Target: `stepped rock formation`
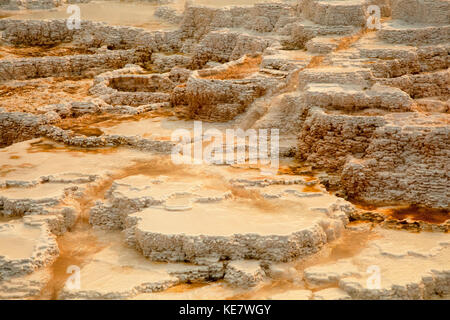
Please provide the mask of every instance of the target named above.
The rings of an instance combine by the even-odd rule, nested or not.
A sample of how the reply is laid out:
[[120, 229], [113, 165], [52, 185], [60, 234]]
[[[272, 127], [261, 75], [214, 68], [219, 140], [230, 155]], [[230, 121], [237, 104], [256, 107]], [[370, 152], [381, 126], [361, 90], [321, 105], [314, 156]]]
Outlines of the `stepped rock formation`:
[[[176, 0], [163, 6], [138, 4], [155, 20], [140, 24], [82, 20], [79, 28], [67, 28], [67, 20], [60, 15], [68, 4], [83, 4], [83, 10], [96, 10], [96, 4], [88, 1], [1, 1], [0, 21], [0, 299], [338, 299], [448, 299], [450, 295], [450, 143], [450, 2], [446, 0], [325, 0], [275, 1], [230, 7], [186, 4]], [[214, 140], [207, 133], [222, 137], [239, 129], [250, 137], [243, 142], [243, 162], [196, 162], [197, 146], [203, 155], [219, 144], [225, 158], [240, 150], [234, 142]], [[252, 161], [251, 132], [274, 133], [279, 134], [279, 149], [271, 139], [265, 160], [279, 156], [275, 171], [266, 163]], [[193, 150], [186, 163], [173, 162], [174, 133], [196, 134], [201, 120], [202, 133], [182, 142], [184, 150]], [[81, 278], [81, 285], [73, 287], [71, 269]], [[367, 22], [378, 18], [373, 6], [379, 9], [379, 29]], [[375, 287], [369, 282], [374, 271], [381, 277]], [[53, 9], [30, 13], [22, 9]], [[35, 18], [45, 13], [54, 19]]]

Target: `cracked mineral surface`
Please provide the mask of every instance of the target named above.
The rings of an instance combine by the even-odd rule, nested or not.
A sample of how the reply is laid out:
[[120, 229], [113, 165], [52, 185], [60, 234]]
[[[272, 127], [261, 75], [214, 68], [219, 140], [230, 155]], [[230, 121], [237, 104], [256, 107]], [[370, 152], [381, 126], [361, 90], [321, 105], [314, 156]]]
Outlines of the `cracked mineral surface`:
[[[450, 58], [450, 2], [446, 0], [286, 0], [173, 1], [0, 0], [0, 299], [201, 299], [338, 300], [367, 299], [450, 299]], [[69, 24], [68, 5], [80, 7], [79, 28]], [[371, 16], [369, 7], [377, 6], [380, 15]]]

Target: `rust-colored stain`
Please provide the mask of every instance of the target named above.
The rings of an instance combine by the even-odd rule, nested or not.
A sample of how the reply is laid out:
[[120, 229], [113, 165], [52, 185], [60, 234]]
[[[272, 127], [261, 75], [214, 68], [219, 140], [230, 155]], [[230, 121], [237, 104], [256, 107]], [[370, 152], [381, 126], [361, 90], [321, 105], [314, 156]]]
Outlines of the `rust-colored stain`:
[[42, 46], [21, 47], [11, 46], [0, 46], [0, 52], [5, 56], [10, 56], [11, 58], [32, 57], [58, 56], [76, 55], [85, 54], [92, 54], [92, 51], [88, 49], [80, 47], [75, 47], [56, 45], [58, 46], [46, 45], [48, 46]]
[[40, 293], [39, 299], [57, 299], [59, 293], [63, 288], [68, 277], [67, 268], [71, 265], [75, 265], [81, 267], [86, 264], [93, 255], [107, 246], [102, 243], [100, 243], [92, 228], [89, 223], [89, 212], [96, 200], [103, 199], [106, 192], [111, 186], [114, 180], [112, 177], [88, 189], [84, 197], [77, 199], [79, 207], [79, 215], [75, 226], [69, 231], [58, 237], [58, 245], [60, 252], [59, 256], [51, 266], [51, 271], [52, 277]]
[[1, 165], [0, 168], [0, 177], [4, 177], [9, 173], [17, 170], [17, 169], [10, 165]]
[[450, 210], [446, 209], [436, 209], [421, 207], [414, 205], [409, 205], [411, 206], [398, 208], [388, 210], [387, 213], [391, 218], [399, 220], [409, 219], [417, 221], [422, 221], [431, 223], [440, 224], [450, 219]]
[[316, 185], [312, 185], [314, 186], [307, 186], [303, 187], [303, 192], [322, 192], [322, 190]]
[[280, 166], [278, 170], [278, 174], [296, 175], [300, 175], [305, 178], [306, 181], [311, 181], [316, 180], [316, 178], [309, 175], [312, 171], [311, 167], [305, 166]]
[[6, 18], [11, 16], [14, 15], [9, 13], [3, 12], [1, 12], [0, 15], [0, 19]]
[[262, 61], [262, 56], [255, 57], [246, 57], [243, 63], [232, 66], [225, 70], [213, 75], [204, 77], [204, 79], [226, 80], [231, 79], [243, 79], [247, 77], [253, 73], [257, 72]]
[[99, 243], [97, 237], [93, 234], [92, 229], [88, 224], [83, 224], [75, 227], [71, 232], [67, 232], [58, 238], [58, 246], [61, 253], [51, 266], [51, 271], [52, 277], [43, 289], [40, 296], [36, 298], [46, 300], [51, 299], [53, 300], [58, 298], [58, 294], [63, 288], [67, 279], [71, 275], [67, 273], [68, 266], [75, 265], [81, 267], [85, 264], [92, 255], [100, 251], [104, 246]]
[[15, 171], [18, 171], [18, 169], [30, 169], [35, 167], [36, 166], [29, 163], [20, 163], [22, 164], [15, 165], [11, 165], [5, 164], [0, 166], [0, 177], [4, 177], [8, 174]]
[[92, 136], [96, 136], [97, 137], [103, 135], [103, 131], [101, 129], [94, 127], [81, 125], [77, 125], [69, 126], [65, 124], [60, 126], [62, 129], [66, 130], [70, 130], [77, 134], [83, 135], [88, 137]]
[[369, 211], [373, 211], [377, 209], [378, 207], [374, 205], [363, 202], [356, 200], [352, 199], [348, 199], [356, 208]]
[[43, 139], [39, 140], [31, 143], [27, 150], [27, 153], [53, 152], [69, 153], [74, 156], [79, 156], [85, 153], [102, 154], [108, 154], [112, 153], [117, 152], [117, 147], [109, 147], [91, 148], [87, 148], [72, 146], [68, 146], [60, 144], [55, 143], [49, 140]]
[[366, 34], [372, 31], [366, 28], [364, 28], [360, 30], [360, 31], [353, 35], [340, 38], [341, 39], [337, 40], [338, 43], [337, 48], [333, 51], [337, 52], [338, 51], [347, 49], [353, 44], [359, 40]]
[[336, 261], [342, 259], [350, 258], [358, 254], [367, 247], [367, 243], [372, 240], [380, 238], [380, 236], [370, 231], [353, 230], [349, 230], [339, 239], [334, 242], [331, 246], [332, 248], [330, 256], [327, 258], [331, 261]]
[[324, 58], [326, 58], [323, 56], [313, 56], [310, 61], [306, 67], [304, 68], [315, 68], [321, 66], [322, 66]]
[[172, 117], [177, 116], [179, 111], [181, 116], [181, 109], [167, 108], [160, 108], [150, 112], [132, 115], [110, 114], [95, 114], [85, 115], [74, 118], [64, 118], [55, 125], [62, 129], [67, 130], [71, 130], [75, 133], [87, 136], [99, 136], [103, 134], [102, 128], [107, 128], [112, 127], [121, 123], [131, 122], [162, 117]]
[[10, 112], [23, 112], [36, 113], [38, 108], [48, 104], [57, 104], [64, 100], [83, 101], [89, 94], [89, 89], [92, 83], [90, 79], [77, 79], [65, 77], [53, 77], [48, 78], [23, 80], [19, 80], [11, 83], [10, 82], [0, 85], [0, 106]]

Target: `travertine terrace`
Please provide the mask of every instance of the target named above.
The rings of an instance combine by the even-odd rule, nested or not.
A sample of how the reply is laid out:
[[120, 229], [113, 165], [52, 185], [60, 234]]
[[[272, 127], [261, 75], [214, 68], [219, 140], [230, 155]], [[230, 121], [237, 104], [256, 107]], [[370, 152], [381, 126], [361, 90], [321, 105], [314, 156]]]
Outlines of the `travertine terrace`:
[[[123, 8], [123, 16], [100, 12], [101, 2], [58, 0], [0, 0], [0, 299], [346, 299], [450, 299], [450, 58], [450, 0], [338, 0], [232, 1], [233, 6], [208, 0], [182, 1], [124, 3], [111, 1], [111, 10]], [[199, 120], [207, 128], [223, 134], [229, 129], [279, 129], [279, 169], [268, 176], [263, 164], [174, 163], [170, 155], [178, 143], [171, 138], [177, 128], [193, 133]], [[66, 8], [71, 3], [82, 8], [79, 28], [68, 27]], [[377, 20], [374, 5], [380, 12], [377, 29], [370, 22]]]

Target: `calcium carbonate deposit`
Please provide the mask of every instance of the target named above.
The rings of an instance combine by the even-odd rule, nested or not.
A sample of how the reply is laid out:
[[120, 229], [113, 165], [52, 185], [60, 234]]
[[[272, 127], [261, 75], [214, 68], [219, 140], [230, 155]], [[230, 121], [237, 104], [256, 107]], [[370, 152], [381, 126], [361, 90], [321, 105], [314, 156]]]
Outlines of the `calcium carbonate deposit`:
[[277, 300], [450, 299], [450, 23], [450, 0], [276, 0], [190, 1], [0, 0], [0, 299], [272, 299]]

